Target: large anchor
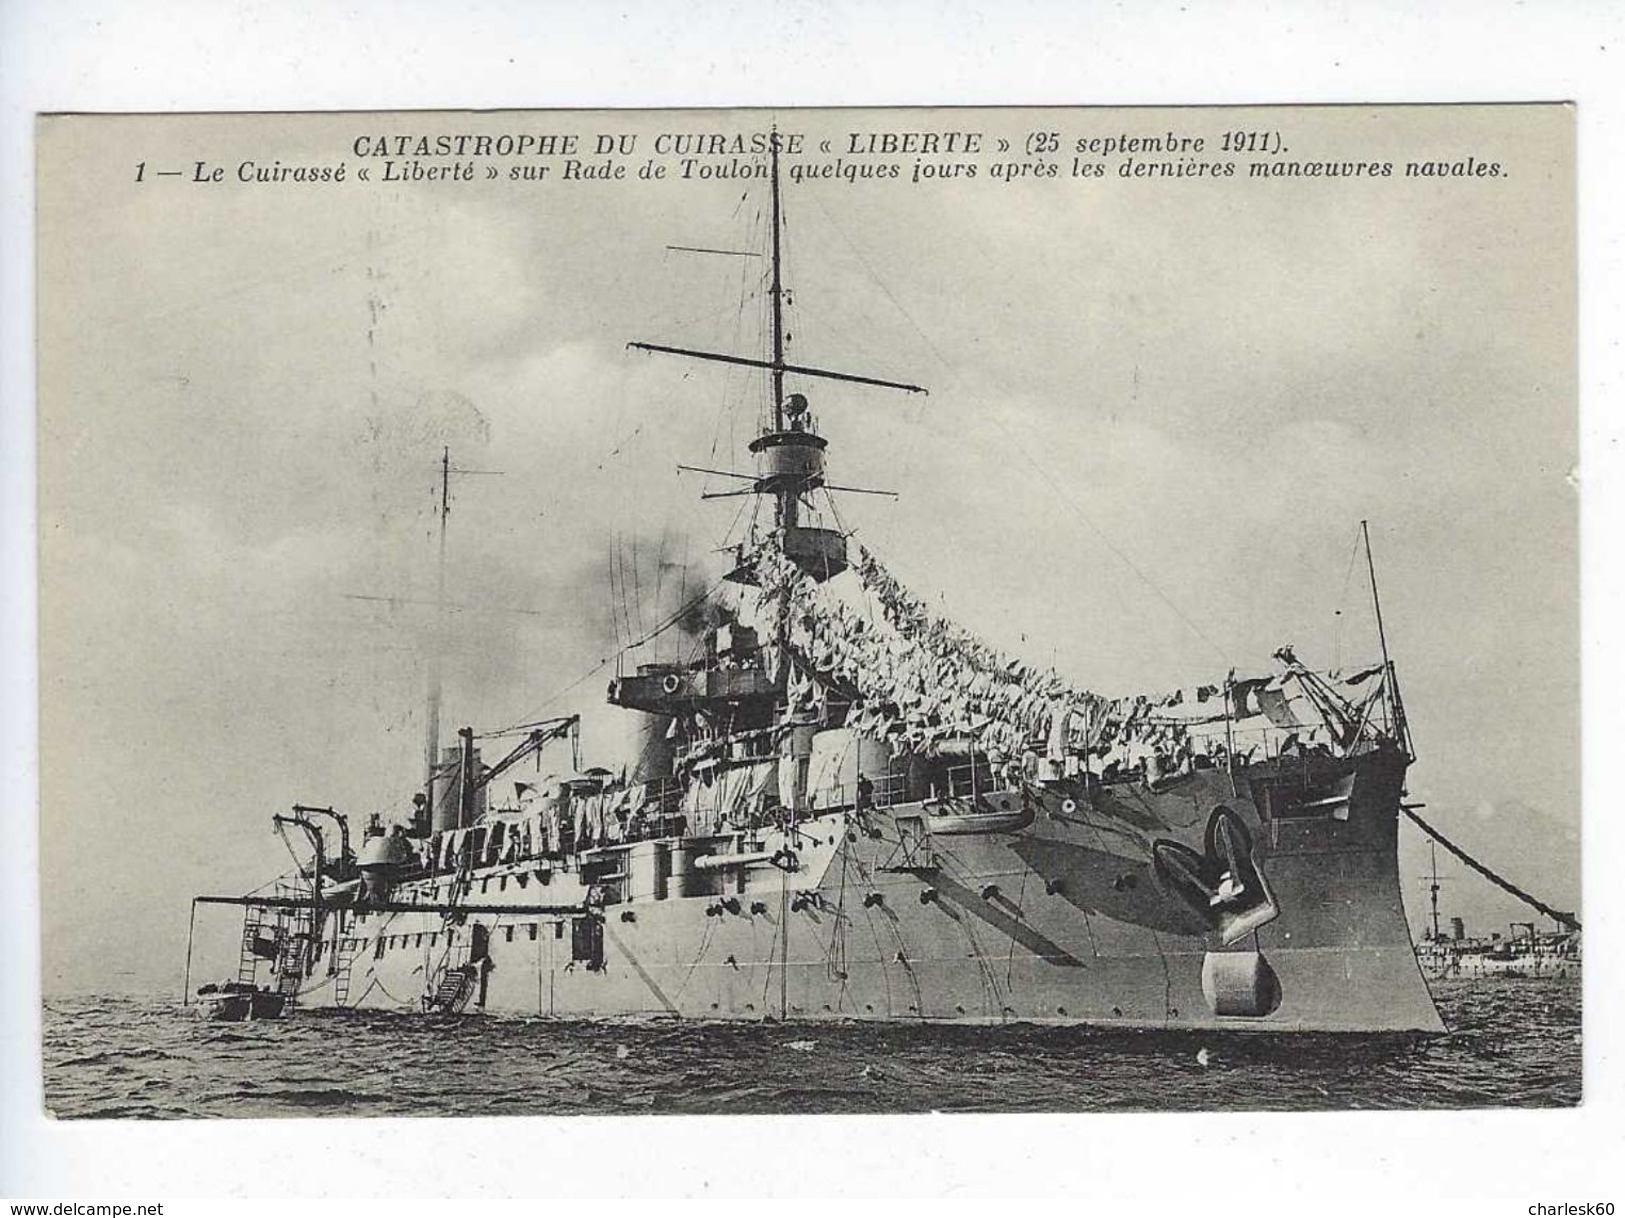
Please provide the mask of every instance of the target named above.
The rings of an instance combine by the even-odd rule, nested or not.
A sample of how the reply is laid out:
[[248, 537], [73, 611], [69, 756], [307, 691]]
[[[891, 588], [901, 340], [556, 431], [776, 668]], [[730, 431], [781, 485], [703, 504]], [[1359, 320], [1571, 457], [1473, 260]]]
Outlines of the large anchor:
[[1178, 895], [1219, 934], [1227, 946], [1276, 918], [1280, 911], [1261, 868], [1252, 857], [1252, 835], [1237, 812], [1222, 806], [1214, 810], [1206, 829], [1204, 854], [1173, 840], [1158, 840], [1152, 846], [1153, 871], [1165, 887]]

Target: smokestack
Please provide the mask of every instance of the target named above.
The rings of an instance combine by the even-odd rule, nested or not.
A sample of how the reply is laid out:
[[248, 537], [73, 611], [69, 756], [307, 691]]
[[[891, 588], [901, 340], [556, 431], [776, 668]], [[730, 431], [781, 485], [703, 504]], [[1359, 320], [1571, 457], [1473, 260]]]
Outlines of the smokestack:
[[[462, 791], [460, 777], [464, 761], [464, 749], [460, 746], [447, 746], [442, 749], [442, 762], [435, 781], [432, 826], [433, 831], [440, 832], [469, 826], [461, 823], [463, 816], [461, 804]], [[471, 824], [483, 814], [486, 808], [487, 792], [482, 786], [471, 802]], [[482, 771], [479, 749], [472, 752], [473, 763], [471, 773], [477, 777]]]
[[635, 783], [651, 782], [671, 778], [673, 771], [674, 747], [668, 736], [673, 720], [670, 716], [639, 712], [633, 739], [636, 760], [631, 775], [631, 781]]

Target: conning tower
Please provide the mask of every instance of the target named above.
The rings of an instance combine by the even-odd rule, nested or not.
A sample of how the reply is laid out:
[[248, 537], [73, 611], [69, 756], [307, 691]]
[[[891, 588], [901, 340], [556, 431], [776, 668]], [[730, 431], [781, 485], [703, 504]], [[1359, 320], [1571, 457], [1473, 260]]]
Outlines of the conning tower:
[[816, 580], [827, 580], [847, 568], [846, 536], [837, 530], [800, 524], [800, 497], [825, 486], [825, 457], [828, 441], [813, 430], [807, 397], [797, 392], [780, 402], [775, 427], [751, 441], [748, 448], [757, 458], [759, 475], [755, 483], [755, 493], [774, 495], [783, 553]]

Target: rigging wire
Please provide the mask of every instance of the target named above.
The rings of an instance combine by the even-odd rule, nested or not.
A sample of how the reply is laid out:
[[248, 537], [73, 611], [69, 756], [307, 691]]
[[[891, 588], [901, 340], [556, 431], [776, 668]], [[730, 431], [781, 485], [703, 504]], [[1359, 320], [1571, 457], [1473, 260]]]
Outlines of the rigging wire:
[[1358, 523], [1354, 528], [1349, 559], [1334, 615], [1332, 655], [1332, 671], [1340, 671], [1342, 664], [1341, 654], [1343, 639], [1343, 609], [1348, 601], [1349, 589], [1359, 554], [1361, 533]]
[[994, 412], [989, 417], [1005, 436], [1012, 448], [1020, 455], [1060, 501], [1131, 571], [1150, 589], [1181, 622], [1217, 653], [1226, 665], [1232, 664], [1228, 653], [1190, 618], [1161, 586], [1144, 571], [1101, 529], [1076, 500], [1072, 498], [1021, 444], [1005, 423]]
[[[896, 297], [881, 276], [877, 274], [869, 260], [822, 200], [815, 192], [812, 198], [832, 230], [839, 236], [856, 258], [864, 273], [877, 287], [909, 325], [954, 381], [959, 379], [948, 358]], [[908, 412], [912, 410], [914, 414], [898, 469], [906, 475], [912, 468], [922, 431], [918, 428], [928, 403], [922, 395], [916, 400], [906, 401], [903, 405], [904, 417], [908, 420]]]
[[653, 594], [653, 611], [658, 612], [662, 603], [661, 599], [666, 563], [666, 549], [670, 526], [670, 517], [663, 521], [661, 534], [657, 546], [655, 573], [655, 584]]
[[1507, 892], [1565, 927], [1577, 931], [1581, 930], [1581, 924], [1572, 912], [1559, 911], [1519, 888], [1472, 857], [1463, 849], [1447, 838], [1418, 814], [1411, 805], [1401, 804], [1401, 810], [1428, 835], [1476, 872]]
[[[682, 533], [683, 541], [683, 552], [680, 569], [679, 595], [683, 588], [687, 588], [690, 566], [690, 553], [692, 541], [692, 530], [685, 528]], [[677, 649], [674, 648], [673, 655], [677, 659]], [[657, 659], [659, 653], [657, 648]]]
[[634, 529], [631, 534], [631, 557], [633, 577], [633, 597], [632, 601], [633, 609], [637, 619], [637, 628], [639, 633], [643, 633], [643, 614], [641, 594], [640, 567], [638, 552], [638, 532]]
[[743, 308], [747, 297], [754, 297], [758, 292], [747, 291], [740, 294], [742, 298], [733, 304], [726, 305], [708, 312], [692, 316], [685, 320], [666, 321], [661, 328], [668, 333], [681, 333], [707, 322], [711, 322]]
[[617, 530], [614, 541], [616, 557], [620, 571], [619, 586], [620, 590], [619, 605], [627, 637], [632, 638], [636, 635], [628, 608], [628, 583], [626, 572], [624, 534]]
[[607, 595], [607, 606], [612, 626], [617, 651], [621, 651], [622, 639], [621, 625], [616, 609], [616, 589], [614, 555], [612, 542], [606, 546], [605, 555], [608, 572]]
[[[995, 411], [986, 414], [1004, 435], [1007, 442], [1051, 490], [1055, 497], [1062, 503], [1134, 574], [1143, 582], [1188, 629], [1215, 651], [1226, 664], [1231, 663], [1228, 653], [1192, 620], [1167, 592], [1127, 555], [1104, 531], [1082, 507], [1027, 450]], [[817, 203], [833, 227], [857, 256], [865, 271], [936, 358], [955, 383], [963, 385], [962, 379], [941, 349], [935, 344], [883, 281], [876, 276], [861, 251], [830, 214], [822, 202]], [[912, 455], [914, 441], [910, 440], [908, 453]]]
[[[705, 602], [727, 582], [725, 575], [696, 596], [687, 601], [644, 636], [630, 642], [610, 655], [602, 658], [592, 667], [570, 682], [547, 695], [536, 705], [538, 709], [545, 708], [575, 689], [626, 653], [653, 641], [679, 622], [692, 609]], [[499, 735], [512, 732], [525, 725], [521, 723], [495, 729], [488, 735]]]
[[756, 510], [760, 507], [759, 498], [743, 498], [724, 536], [724, 545], [728, 545], [728, 539], [734, 536], [746, 511], [750, 510], [752, 514], [751, 526], [754, 527], [754, 518]]

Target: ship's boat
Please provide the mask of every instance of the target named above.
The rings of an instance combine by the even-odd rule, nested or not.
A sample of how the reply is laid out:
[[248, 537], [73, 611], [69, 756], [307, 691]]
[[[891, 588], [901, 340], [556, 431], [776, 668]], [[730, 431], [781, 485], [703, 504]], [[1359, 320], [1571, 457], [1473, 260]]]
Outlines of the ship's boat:
[[210, 983], [198, 988], [197, 994], [207, 1018], [211, 1020], [237, 1022], [281, 1018], [286, 1012], [289, 1000], [286, 994], [234, 980], [218, 984]]
[[[737, 493], [771, 510], [734, 544], [727, 580], [707, 595], [706, 625], [689, 658], [617, 674], [608, 701], [639, 719], [644, 746], [633, 765], [582, 769], [577, 717], [539, 720], [441, 749], [432, 724], [428, 779], [393, 831], [374, 825], [358, 850], [331, 848], [332, 810], [299, 808], [278, 822], [304, 833], [316, 856], [269, 895], [201, 899], [244, 905], [261, 950], [243, 955], [244, 982], [267, 968], [299, 1006], [379, 1006], [450, 1014], [1076, 1024], [1370, 1032], [1443, 1030], [1411, 947], [1396, 868], [1397, 819], [1412, 751], [1394, 666], [1386, 659], [1342, 672], [1316, 671], [1283, 646], [1272, 672], [1224, 675], [1156, 694], [1104, 697], [978, 639], [911, 592], [877, 555], [811, 506], [845, 490], [826, 479], [829, 444], [801, 386], [834, 381], [916, 393], [917, 386], [787, 362], [783, 341], [778, 148], [772, 150], [768, 351], [761, 358], [638, 343], [643, 350], [767, 370], [770, 389]], [[574, 751], [564, 776], [517, 785], [505, 802], [494, 780], [567, 739]]]

